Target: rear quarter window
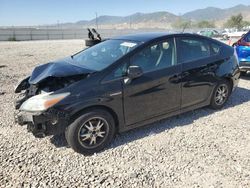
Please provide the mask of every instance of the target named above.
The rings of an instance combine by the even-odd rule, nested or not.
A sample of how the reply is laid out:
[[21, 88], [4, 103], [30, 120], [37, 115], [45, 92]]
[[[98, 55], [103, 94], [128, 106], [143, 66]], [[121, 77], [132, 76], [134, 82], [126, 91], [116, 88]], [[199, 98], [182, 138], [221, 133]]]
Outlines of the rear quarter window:
[[184, 63], [197, 60], [208, 57], [211, 55], [210, 50], [210, 46], [208, 41], [202, 39], [189, 37], [178, 38], [178, 57], [179, 63]]

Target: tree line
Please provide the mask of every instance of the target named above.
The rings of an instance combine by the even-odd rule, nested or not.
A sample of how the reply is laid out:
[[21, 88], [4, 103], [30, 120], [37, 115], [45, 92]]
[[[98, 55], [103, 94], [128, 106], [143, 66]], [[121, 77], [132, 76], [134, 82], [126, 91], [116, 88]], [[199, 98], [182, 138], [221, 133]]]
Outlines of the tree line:
[[[213, 21], [204, 20], [199, 22], [193, 22], [189, 20], [184, 20], [180, 19], [172, 25], [175, 28], [216, 28], [215, 22]], [[240, 30], [245, 27], [248, 26], [250, 26], [250, 22], [244, 20], [242, 14], [238, 14], [238, 15], [231, 16], [224, 24], [223, 26], [226, 28], [236, 28]]]

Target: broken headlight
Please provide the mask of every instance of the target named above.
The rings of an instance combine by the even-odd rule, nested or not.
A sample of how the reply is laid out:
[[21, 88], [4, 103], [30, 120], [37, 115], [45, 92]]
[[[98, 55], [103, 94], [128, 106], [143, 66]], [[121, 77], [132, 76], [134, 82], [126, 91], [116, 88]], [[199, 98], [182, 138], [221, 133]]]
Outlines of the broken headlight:
[[71, 94], [69, 93], [52, 94], [54, 93], [52, 92], [50, 93], [45, 93], [37, 95], [32, 97], [27, 100], [21, 105], [20, 110], [24, 111], [33, 112], [37, 112], [44, 111], [53, 106], [57, 103], [59, 102], [69, 95]]

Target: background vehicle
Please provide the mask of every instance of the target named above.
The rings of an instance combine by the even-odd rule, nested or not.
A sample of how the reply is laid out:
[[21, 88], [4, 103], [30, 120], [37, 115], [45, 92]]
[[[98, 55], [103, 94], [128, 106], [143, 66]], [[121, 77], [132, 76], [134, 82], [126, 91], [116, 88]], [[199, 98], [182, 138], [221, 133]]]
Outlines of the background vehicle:
[[236, 49], [239, 60], [240, 67], [242, 74], [244, 74], [248, 71], [250, 70], [250, 31], [246, 34], [239, 40], [235, 43], [233, 45]]
[[68, 143], [75, 151], [85, 154], [90, 154], [99, 151], [109, 144], [116, 132], [122, 132], [168, 117], [208, 105], [215, 109], [221, 109], [226, 102], [232, 91], [238, 85], [239, 72], [238, 61], [233, 48], [215, 40], [197, 35], [187, 34], [146, 33], [123, 36], [104, 41], [78, 53], [66, 59], [36, 67], [31, 76], [22, 81], [16, 88], [15, 93], [23, 91], [24, 97], [17, 101], [16, 106], [19, 112], [15, 118], [20, 125], [28, 124], [28, 128], [35, 136], [42, 137], [47, 135], [65, 133]]
[[197, 34], [208, 37], [215, 38], [223, 37], [223, 34], [220, 32], [216, 30], [201, 30], [203, 31], [199, 31]]
[[225, 29], [223, 32], [223, 39], [238, 38], [239, 38], [246, 34], [248, 32], [246, 31], [240, 31], [236, 29]]

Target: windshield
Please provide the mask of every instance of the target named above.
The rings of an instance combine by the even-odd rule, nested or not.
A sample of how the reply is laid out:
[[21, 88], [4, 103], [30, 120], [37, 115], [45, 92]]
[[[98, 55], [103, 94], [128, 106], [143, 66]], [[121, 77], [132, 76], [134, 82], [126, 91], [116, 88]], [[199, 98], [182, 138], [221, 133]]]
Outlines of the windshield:
[[139, 42], [134, 42], [122, 40], [107, 40], [89, 48], [73, 56], [72, 57], [77, 65], [81, 66], [88, 69], [98, 71], [102, 70], [107, 67], [138, 46]]

